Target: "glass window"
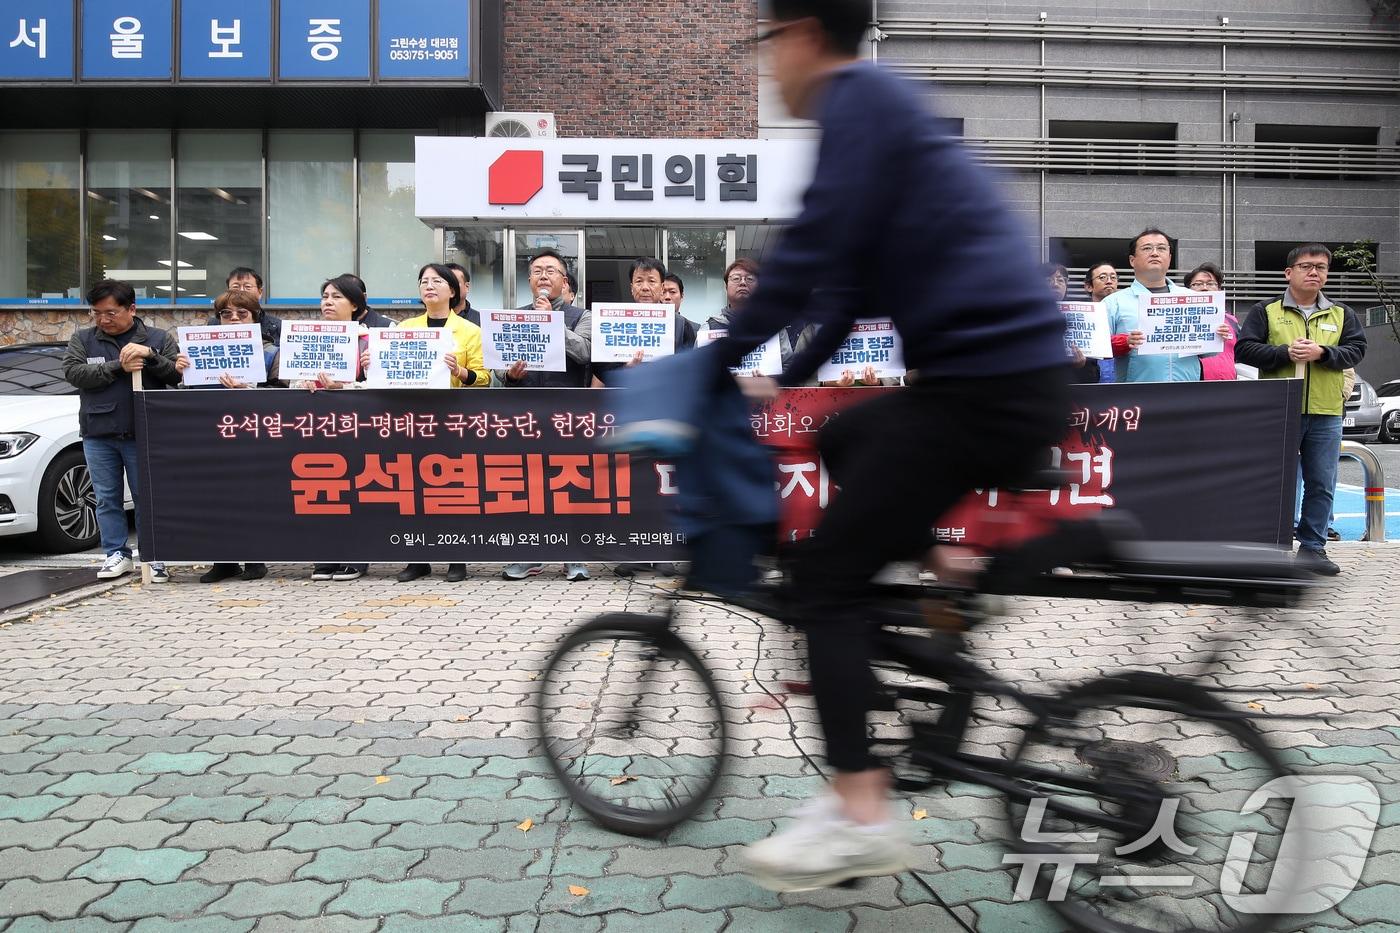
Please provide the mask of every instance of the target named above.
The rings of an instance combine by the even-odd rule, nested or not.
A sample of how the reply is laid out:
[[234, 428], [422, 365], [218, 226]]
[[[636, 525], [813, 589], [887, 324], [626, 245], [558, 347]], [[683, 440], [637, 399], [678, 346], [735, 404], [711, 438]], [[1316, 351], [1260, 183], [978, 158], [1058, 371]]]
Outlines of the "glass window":
[[228, 271], [240, 265], [258, 269], [262, 266], [262, 139], [259, 131], [191, 131], [178, 134], [177, 159], [177, 302], [206, 305], [224, 291]]
[[[539, 250], [552, 249], [565, 258], [567, 269], [578, 277], [581, 290], [588, 289], [588, 301], [610, 300], [630, 300], [630, 296], [626, 298], [599, 298], [592, 293], [592, 286], [585, 282], [579, 263], [580, 237], [577, 230], [552, 232], [516, 232], [514, 236], [515, 262], [514, 279], [514, 293], [506, 297], [516, 306], [528, 304], [531, 300], [528, 272], [529, 261]], [[584, 307], [584, 298], [581, 294], [576, 300], [577, 306]]]
[[51, 133], [0, 133], [0, 301], [24, 303], [36, 298], [65, 303], [80, 303], [79, 254], [79, 141], [77, 132]]
[[[341, 273], [354, 271], [354, 239], [353, 132], [345, 131], [274, 131], [268, 135], [268, 226], [270, 264], [267, 286], [269, 303], [318, 304], [321, 283]], [[365, 277], [371, 296], [391, 293], [384, 284]]]
[[139, 299], [170, 301], [173, 277], [171, 243], [170, 135], [168, 131], [94, 132], [89, 134], [87, 212], [89, 254], [88, 283], [111, 277], [133, 284]]
[[[502, 230], [482, 227], [446, 228], [445, 233], [445, 261], [458, 263], [468, 270], [470, 278], [468, 300], [474, 308], [500, 309], [506, 307], [506, 297], [502, 294], [504, 261]], [[410, 275], [422, 264], [422, 259], [412, 264]], [[416, 297], [410, 300], [416, 305], [419, 301]]]
[[680, 277], [684, 285], [684, 295], [681, 306], [682, 315], [702, 325], [726, 305], [726, 290], [722, 275], [726, 266], [726, 230], [722, 228], [680, 228], [666, 230], [666, 263], [668, 271]]
[[[432, 229], [417, 218], [415, 208], [414, 132], [362, 131], [360, 137], [360, 275], [381, 304], [418, 304], [414, 274], [421, 265], [433, 258], [434, 240]], [[462, 260], [449, 257], [449, 261], [456, 261], [472, 270], [474, 294], [478, 286], [475, 268]], [[489, 283], [481, 282], [481, 288], [489, 287]]]
[[580, 280], [588, 306], [602, 302], [630, 302], [632, 298], [630, 283], [630, 269], [632, 262], [639, 258], [661, 258], [659, 229], [651, 226], [610, 225], [586, 227], [586, 242], [585, 281]]

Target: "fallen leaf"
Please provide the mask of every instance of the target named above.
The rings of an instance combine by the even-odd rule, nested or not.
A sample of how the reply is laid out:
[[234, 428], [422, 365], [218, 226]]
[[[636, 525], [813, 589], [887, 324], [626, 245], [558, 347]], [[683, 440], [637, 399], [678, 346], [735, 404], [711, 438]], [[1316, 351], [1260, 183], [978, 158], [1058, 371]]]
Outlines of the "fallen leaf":
[[588, 888], [577, 885], [569, 885], [568, 888], [570, 894], [576, 897], [582, 897], [588, 895], [590, 892]]
[[602, 651], [597, 653], [599, 657], [607, 658], [611, 656], [611, 651]]
[[614, 786], [637, 780], [636, 776], [626, 775], [616, 777], [612, 778], [610, 783]]
[[1251, 702], [1246, 704], [1249, 709], [1258, 710], [1263, 710], [1264, 708], [1262, 704], [1255, 702]]
[[926, 809], [917, 809], [913, 811], [912, 818], [917, 821], [925, 819], [928, 815]]
[[221, 586], [216, 586], [211, 589], [211, 593], [219, 593], [224, 592], [226, 588]]
[[1315, 690], [1319, 689], [1319, 685], [1312, 683], [1304, 683], [1303, 688], [1307, 690]]
[[466, 715], [459, 715], [454, 718], [453, 722], [464, 722], [468, 721], [470, 717]]
[[533, 819], [527, 818], [516, 826], [517, 829], [523, 832], [527, 832], [534, 827]]
[[532, 681], [536, 680], [540, 674], [537, 673], [530, 674], [528, 679]]
[[376, 785], [380, 785], [388, 783], [391, 779], [390, 777], [383, 775], [374, 777], [374, 781]]

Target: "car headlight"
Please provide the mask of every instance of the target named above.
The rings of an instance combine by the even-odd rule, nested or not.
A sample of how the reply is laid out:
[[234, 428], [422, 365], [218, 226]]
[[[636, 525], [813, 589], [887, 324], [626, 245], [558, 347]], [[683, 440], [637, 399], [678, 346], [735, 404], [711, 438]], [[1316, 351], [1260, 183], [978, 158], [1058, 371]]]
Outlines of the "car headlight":
[[24, 432], [10, 433], [0, 434], [0, 459], [6, 459], [14, 457], [21, 453], [39, 439], [38, 435]]

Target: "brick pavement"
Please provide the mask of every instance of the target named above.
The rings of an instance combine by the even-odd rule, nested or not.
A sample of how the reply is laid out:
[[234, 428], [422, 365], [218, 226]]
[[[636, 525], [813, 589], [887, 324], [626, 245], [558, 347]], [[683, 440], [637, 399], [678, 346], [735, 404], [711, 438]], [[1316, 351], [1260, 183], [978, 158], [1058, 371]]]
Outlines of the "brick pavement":
[[[738, 872], [736, 849], [772, 830], [778, 817], [817, 783], [792, 743], [787, 722], [749, 678], [758, 634], [752, 625], [717, 611], [688, 607], [682, 629], [714, 667], [728, 699], [735, 755], [716, 798], [692, 821], [657, 841], [608, 834], [568, 807], [537, 754], [527, 711], [543, 656], [575, 621], [601, 611], [649, 606], [646, 593], [610, 576], [574, 585], [546, 577], [512, 584], [475, 565], [467, 582], [395, 585], [383, 566], [359, 582], [314, 584], [283, 573], [254, 583], [122, 585], [0, 624], [0, 931], [223, 931], [956, 930], [959, 926], [912, 875], [878, 880], [859, 889], [780, 897], [756, 888]], [[1210, 678], [1258, 692], [1247, 698], [1274, 712], [1305, 712], [1330, 718], [1262, 723], [1303, 773], [1358, 773], [1380, 786], [1385, 809], [1362, 886], [1338, 908], [1291, 928], [1392, 931], [1400, 920], [1400, 798], [1394, 785], [1400, 742], [1394, 699], [1400, 675], [1400, 547], [1357, 545], [1335, 549], [1350, 573], [1314, 607], [1227, 620], [1215, 610], [1018, 601], [1015, 621], [989, 626], [974, 637], [982, 657], [1004, 675], [1061, 684], [1129, 664], [1193, 670], [1210, 639], [1233, 634]], [[957, 785], [901, 802], [929, 816], [910, 825], [920, 843], [921, 877], [971, 926], [984, 931], [1058, 929], [1044, 906], [1012, 900], [1013, 876], [1000, 866], [1001, 806], [986, 789]], [[1183, 770], [1223, 767], [1203, 736], [1165, 727], [1155, 736]], [[793, 636], [769, 626], [758, 675], [767, 682], [803, 674]], [[1016, 735], [1011, 711], [993, 703], [973, 748], [1005, 753]], [[820, 748], [806, 700], [790, 701], [805, 748]], [[1270, 688], [1315, 685], [1302, 696], [1277, 696]]]

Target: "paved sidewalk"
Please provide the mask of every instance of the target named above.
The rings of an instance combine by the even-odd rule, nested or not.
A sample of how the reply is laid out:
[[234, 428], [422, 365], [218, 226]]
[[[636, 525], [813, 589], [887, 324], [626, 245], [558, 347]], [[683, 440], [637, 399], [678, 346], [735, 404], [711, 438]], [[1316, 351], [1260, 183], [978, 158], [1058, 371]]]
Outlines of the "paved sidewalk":
[[[565, 804], [532, 743], [529, 707], [543, 657], [573, 624], [600, 611], [648, 607], [646, 591], [594, 568], [597, 580], [571, 585], [551, 575], [511, 584], [474, 565], [467, 582], [396, 585], [387, 566], [354, 583], [312, 583], [284, 567], [264, 581], [200, 585], [186, 572], [170, 586], [126, 585], [0, 626], [0, 931], [134, 931], [566, 931], [959, 930], [959, 925], [928, 893], [925, 883], [981, 932], [1059, 929], [1046, 907], [1012, 899], [1013, 875], [1001, 867], [1002, 804], [986, 790], [958, 785], [899, 804], [928, 816], [909, 825], [920, 843], [920, 875], [881, 879], [858, 889], [778, 897], [753, 886], [736, 867], [737, 848], [772, 831], [777, 818], [818, 784], [793, 744], [786, 719], [750, 677], [758, 644], [756, 627], [722, 612], [687, 607], [683, 631], [715, 668], [729, 703], [735, 755], [717, 798], [696, 819], [658, 840], [637, 840], [603, 832]], [[1400, 546], [1344, 545], [1333, 550], [1348, 574], [1309, 609], [1224, 620], [1216, 610], [1020, 600], [1015, 617], [976, 634], [980, 656], [1006, 676], [1059, 685], [1127, 665], [1192, 670], [1211, 638], [1239, 635], [1212, 676], [1224, 685], [1258, 689], [1250, 700], [1273, 712], [1307, 712], [1333, 719], [1263, 723], [1301, 772], [1359, 774], [1378, 784], [1385, 805], [1362, 886], [1338, 907], [1293, 929], [1394, 931], [1400, 923], [1400, 718]], [[794, 636], [769, 626], [757, 674], [766, 684], [805, 676]], [[811, 753], [820, 749], [808, 700], [792, 698], [798, 738]], [[975, 749], [1005, 753], [1016, 733], [1003, 722], [983, 728]], [[1206, 754], [1184, 733], [1162, 743], [1181, 763]], [[1278, 697], [1270, 690], [1306, 686], [1305, 695]]]

